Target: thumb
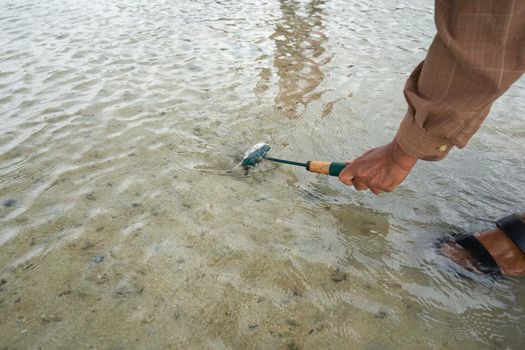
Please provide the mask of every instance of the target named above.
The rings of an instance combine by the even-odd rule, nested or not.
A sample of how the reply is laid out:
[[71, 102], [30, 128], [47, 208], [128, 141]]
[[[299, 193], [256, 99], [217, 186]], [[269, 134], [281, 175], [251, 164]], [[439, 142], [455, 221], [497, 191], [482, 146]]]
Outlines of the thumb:
[[349, 186], [353, 186], [353, 179], [354, 177], [352, 163], [351, 161], [346, 161], [347, 166], [340, 172], [339, 176], [339, 180], [345, 184]]

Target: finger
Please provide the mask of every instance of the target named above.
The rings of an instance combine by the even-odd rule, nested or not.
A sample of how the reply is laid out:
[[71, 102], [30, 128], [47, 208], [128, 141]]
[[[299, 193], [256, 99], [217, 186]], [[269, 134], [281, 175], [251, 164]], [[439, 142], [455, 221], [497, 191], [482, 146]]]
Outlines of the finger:
[[392, 192], [399, 186], [393, 185], [389, 186], [384, 188], [382, 188], [383, 192]]
[[353, 180], [354, 180], [353, 176], [349, 175], [341, 175], [340, 173], [339, 177], [340, 181], [344, 183], [344, 184], [348, 186], [352, 186], [354, 185]]
[[354, 177], [352, 168], [349, 163], [349, 166], [345, 167], [341, 172], [339, 175], [339, 180], [345, 184], [349, 186], [353, 186], [353, 181]]
[[370, 187], [370, 189], [369, 187], [370, 191], [377, 195], [378, 195], [384, 192], [383, 190], [377, 187]]
[[362, 191], [367, 189], [369, 188], [368, 184], [364, 181], [363, 180], [354, 178], [353, 182], [354, 186], [358, 191]]

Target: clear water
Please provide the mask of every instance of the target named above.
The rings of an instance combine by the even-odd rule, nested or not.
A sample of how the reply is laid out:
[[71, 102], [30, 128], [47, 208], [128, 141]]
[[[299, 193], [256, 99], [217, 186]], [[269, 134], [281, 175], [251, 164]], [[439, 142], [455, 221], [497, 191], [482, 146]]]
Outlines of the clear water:
[[521, 348], [525, 326], [525, 280], [512, 278], [496, 279], [461, 272], [436, 252], [435, 242], [455, 232], [469, 232], [493, 226], [492, 220], [525, 207], [525, 87], [522, 79], [494, 106], [491, 116], [465, 150], [453, 152], [445, 161], [419, 164], [398, 192], [377, 197], [346, 188], [335, 179], [312, 174], [298, 168], [265, 163], [247, 178], [237, 166], [247, 148], [262, 140], [272, 146], [271, 156], [300, 160], [348, 160], [391, 139], [406, 108], [402, 93], [405, 78], [422, 58], [434, 34], [432, 2], [388, 1], [162, 1], [48, 1], [0, 1], [0, 229], [0, 323], [0, 345], [7, 348], [176, 349], [451, 349]]

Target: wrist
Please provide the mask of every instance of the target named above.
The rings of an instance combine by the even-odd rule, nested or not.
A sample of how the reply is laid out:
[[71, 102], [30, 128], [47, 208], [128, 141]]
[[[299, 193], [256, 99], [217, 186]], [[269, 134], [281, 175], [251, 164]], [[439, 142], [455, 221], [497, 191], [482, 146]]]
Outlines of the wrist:
[[406, 171], [410, 171], [415, 165], [418, 159], [409, 154], [405, 152], [399, 144], [395, 138], [390, 144], [392, 160], [396, 164], [402, 169]]

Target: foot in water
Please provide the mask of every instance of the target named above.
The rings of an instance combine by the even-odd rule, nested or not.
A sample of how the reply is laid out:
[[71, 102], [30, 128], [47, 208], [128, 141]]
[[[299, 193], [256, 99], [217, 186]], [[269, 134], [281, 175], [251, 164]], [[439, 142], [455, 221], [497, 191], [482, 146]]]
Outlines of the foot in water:
[[442, 254], [448, 257], [457, 264], [467, 269], [475, 271], [479, 273], [484, 272], [498, 272], [504, 275], [515, 276], [525, 276], [525, 212], [519, 215], [517, 214], [510, 215], [497, 221], [497, 227], [491, 230], [476, 233], [468, 236], [464, 235], [453, 241], [448, 241], [441, 246], [441, 250]]

